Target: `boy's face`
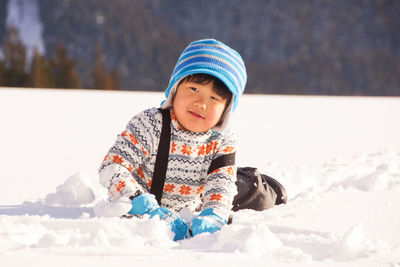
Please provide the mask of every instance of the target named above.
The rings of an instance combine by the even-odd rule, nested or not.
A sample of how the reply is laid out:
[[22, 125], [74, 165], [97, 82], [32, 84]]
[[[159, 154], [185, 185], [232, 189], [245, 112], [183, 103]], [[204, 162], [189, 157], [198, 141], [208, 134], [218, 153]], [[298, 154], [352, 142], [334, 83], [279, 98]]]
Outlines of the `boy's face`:
[[188, 81], [190, 82], [183, 82], [178, 86], [173, 105], [173, 110], [180, 126], [184, 129], [193, 132], [205, 132], [217, 125], [221, 118], [224, 111], [227, 100], [221, 97], [213, 91], [213, 81], [206, 84], [201, 84]]

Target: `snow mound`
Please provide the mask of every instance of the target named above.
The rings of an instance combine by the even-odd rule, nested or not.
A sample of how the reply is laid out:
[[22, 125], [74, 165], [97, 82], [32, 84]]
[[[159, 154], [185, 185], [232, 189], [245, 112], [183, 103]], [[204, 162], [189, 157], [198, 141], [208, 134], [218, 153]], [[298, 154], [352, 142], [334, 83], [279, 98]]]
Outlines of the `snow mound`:
[[96, 199], [93, 190], [84, 182], [89, 179], [89, 178], [81, 172], [77, 172], [76, 174], [70, 176], [63, 184], [58, 186], [55, 193], [48, 194], [45, 198], [45, 204], [51, 206], [76, 207], [78, 207], [92, 203]]
[[17, 217], [11, 216], [0, 216], [0, 223], [2, 226], [0, 230], [0, 254], [6, 251], [30, 249], [52, 249], [55, 251], [59, 249], [64, 249], [74, 251], [82, 251], [86, 249], [87, 252], [95, 250], [122, 255], [125, 253], [128, 255], [133, 251], [140, 253], [144, 253], [151, 248], [162, 248], [167, 249], [176, 246], [176, 243], [172, 241], [172, 234], [168, 227], [164, 223], [159, 220], [137, 219], [130, 219], [122, 220], [118, 218], [88, 219], [69, 220], [63, 219], [54, 219], [47, 216], [38, 217], [34, 216]]
[[369, 192], [384, 190], [400, 190], [400, 154], [391, 148], [386, 148], [374, 153], [366, 153], [360, 154], [347, 161], [336, 159], [328, 160], [320, 166], [315, 167], [301, 166], [284, 166], [276, 162], [271, 162], [260, 168], [265, 173], [277, 179], [284, 184], [287, 189], [290, 200], [301, 198], [312, 198], [323, 192], [327, 192], [350, 191], [355, 190]]
[[94, 214], [99, 217], [116, 217], [124, 215], [128, 213], [132, 207], [129, 198], [121, 198], [116, 201], [112, 202], [104, 200], [99, 201], [94, 208]]

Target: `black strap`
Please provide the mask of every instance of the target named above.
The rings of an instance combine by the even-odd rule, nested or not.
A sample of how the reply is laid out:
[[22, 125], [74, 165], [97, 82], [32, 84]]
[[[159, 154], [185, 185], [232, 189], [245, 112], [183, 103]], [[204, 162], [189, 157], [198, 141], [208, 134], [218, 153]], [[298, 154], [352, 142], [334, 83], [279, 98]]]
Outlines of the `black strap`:
[[[162, 127], [160, 139], [157, 153], [153, 177], [150, 193], [155, 195], [157, 201], [160, 205], [165, 180], [168, 162], [170, 144], [171, 132], [171, 120], [170, 113], [169, 109], [164, 109], [158, 108], [162, 115]], [[207, 174], [209, 174], [216, 169], [221, 168], [227, 166], [235, 165], [235, 157], [236, 153], [235, 152], [223, 155], [217, 158], [212, 161]]]
[[235, 158], [236, 152], [234, 152], [232, 153], [223, 155], [213, 160], [211, 163], [208, 171], [207, 174], [209, 174], [215, 170], [223, 167], [228, 166], [235, 165]]
[[162, 115], [162, 127], [155, 165], [150, 193], [155, 195], [157, 201], [160, 205], [165, 180], [168, 162], [170, 142], [171, 133], [171, 129], [170, 125], [171, 121], [170, 113], [169, 109], [164, 109], [158, 108]]

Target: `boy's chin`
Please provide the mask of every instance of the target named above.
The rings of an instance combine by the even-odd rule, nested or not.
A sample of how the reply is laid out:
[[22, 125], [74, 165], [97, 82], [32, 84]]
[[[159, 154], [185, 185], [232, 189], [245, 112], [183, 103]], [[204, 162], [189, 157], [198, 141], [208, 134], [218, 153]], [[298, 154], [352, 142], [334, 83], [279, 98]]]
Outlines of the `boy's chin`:
[[203, 127], [199, 127], [196, 125], [192, 126], [194, 125], [186, 125], [188, 126], [182, 125], [182, 124], [178, 122], [178, 124], [180, 128], [180, 129], [191, 132], [196, 133], [203, 133], [208, 131], [212, 128]]

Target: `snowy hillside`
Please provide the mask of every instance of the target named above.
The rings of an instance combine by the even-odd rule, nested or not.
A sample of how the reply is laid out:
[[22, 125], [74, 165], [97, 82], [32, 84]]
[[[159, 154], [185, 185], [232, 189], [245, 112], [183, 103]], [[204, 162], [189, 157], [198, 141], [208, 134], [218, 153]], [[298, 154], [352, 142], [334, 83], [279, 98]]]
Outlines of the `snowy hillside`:
[[[369, 98], [274, 96], [244, 95], [234, 118], [233, 127], [238, 134], [240, 142], [238, 162], [240, 166], [254, 166], [282, 182], [287, 187], [290, 202], [263, 212], [241, 211], [235, 214], [233, 223], [214, 235], [202, 235], [177, 243], [171, 241], [171, 234], [162, 221], [143, 219], [124, 220], [114, 217], [97, 217], [94, 208], [104, 212], [105, 191], [98, 185], [97, 168], [118, 133], [122, 131], [131, 116], [144, 109], [159, 104], [163, 98], [162, 93], [0, 89], [0, 160], [1, 164], [0, 211], [0, 262], [5, 266], [89, 266], [131, 265], [154, 266], [241, 266], [248, 264], [263, 266], [400, 266], [400, 215], [398, 211], [400, 200], [400, 98]], [[121, 203], [115, 209], [123, 209], [125, 204]]]

